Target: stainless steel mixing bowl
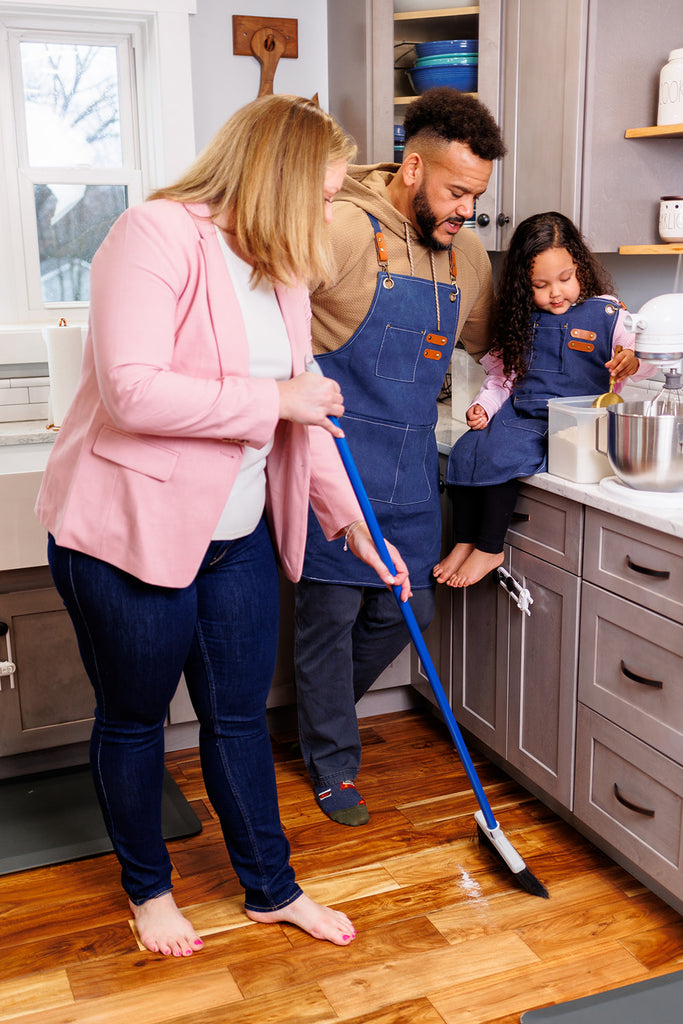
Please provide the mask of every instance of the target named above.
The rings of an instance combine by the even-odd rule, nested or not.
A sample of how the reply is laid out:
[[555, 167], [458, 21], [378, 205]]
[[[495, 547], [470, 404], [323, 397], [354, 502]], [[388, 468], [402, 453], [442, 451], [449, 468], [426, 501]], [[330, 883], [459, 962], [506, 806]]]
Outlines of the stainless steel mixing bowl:
[[679, 415], [662, 415], [653, 411], [648, 414], [650, 403], [646, 401], [630, 401], [607, 407], [608, 421], [607, 453], [612, 470], [624, 483], [638, 490], [667, 491], [683, 491], [683, 409]]

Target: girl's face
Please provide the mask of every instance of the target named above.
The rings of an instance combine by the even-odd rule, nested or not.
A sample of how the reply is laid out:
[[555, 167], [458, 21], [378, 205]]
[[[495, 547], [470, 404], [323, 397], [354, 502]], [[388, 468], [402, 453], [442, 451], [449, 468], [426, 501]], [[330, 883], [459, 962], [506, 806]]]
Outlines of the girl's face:
[[576, 275], [576, 265], [566, 248], [550, 248], [539, 254], [532, 262], [530, 276], [534, 302], [539, 309], [558, 315], [565, 313], [578, 299], [580, 294], [580, 285]]

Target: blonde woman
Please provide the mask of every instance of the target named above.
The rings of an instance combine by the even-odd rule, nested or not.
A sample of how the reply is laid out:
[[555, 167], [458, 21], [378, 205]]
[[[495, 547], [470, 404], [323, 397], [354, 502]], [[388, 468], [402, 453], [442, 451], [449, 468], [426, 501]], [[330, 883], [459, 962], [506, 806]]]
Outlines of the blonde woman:
[[114, 225], [92, 262], [89, 330], [80, 385], [53, 448], [35, 510], [49, 534], [48, 553], [53, 578], [71, 617], [97, 701], [90, 757], [97, 791], [141, 941], [150, 951], [184, 957], [202, 948], [202, 940], [173, 900], [170, 861], [160, 827], [164, 724], [167, 708], [183, 671], [199, 721], [201, 761], [208, 794], [219, 818], [230, 858], [245, 891], [245, 913], [258, 922], [292, 922], [317, 937], [345, 946], [356, 935], [347, 916], [311, 901], [296, 884], [280, 822], [265, 707], [275, 663], [279, 609], [276, 557], [291, 580], [299, 577], [303, 560], [309, 499], [328, 538], [348, 535], [349, 549], [377, 570], [384, 583], [410, 588], [405, 565], [394, 549], [398, 575], [392, 579], [374, 548], [330, 436], [338, 432], [328, 418], [345, 411], [337, 383], [303, 371], [311, 350], [308, 288], [330, 277], [331, 261], [325, 230], [354, 145], [332, 119], [309, 100], [279, 95], [260, 98], [234, 114], [179, 182], [125, 213]]

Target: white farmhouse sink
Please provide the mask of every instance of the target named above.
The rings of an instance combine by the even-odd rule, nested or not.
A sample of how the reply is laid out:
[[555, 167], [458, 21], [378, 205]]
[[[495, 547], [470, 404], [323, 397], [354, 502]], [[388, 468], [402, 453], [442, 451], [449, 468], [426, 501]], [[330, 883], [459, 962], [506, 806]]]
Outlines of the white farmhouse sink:
[[47, 564], [46, 551], [47, 538], [46, 532], [35, 517], [33, 510], [45, 466], [52, 447], [51, 443], [37, 443], [33, 444], [0, 445], [0, 571]]

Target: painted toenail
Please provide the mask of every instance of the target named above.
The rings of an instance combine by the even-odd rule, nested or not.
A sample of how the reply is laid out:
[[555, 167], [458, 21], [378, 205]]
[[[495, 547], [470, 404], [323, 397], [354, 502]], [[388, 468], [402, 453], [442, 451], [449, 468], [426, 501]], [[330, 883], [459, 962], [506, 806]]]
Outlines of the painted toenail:
[[197, 939], [194, 943], [195, 946], [201, 946], [203, 945], [203, 941], [201, 939]]

